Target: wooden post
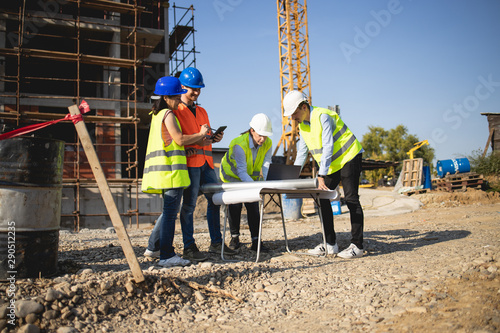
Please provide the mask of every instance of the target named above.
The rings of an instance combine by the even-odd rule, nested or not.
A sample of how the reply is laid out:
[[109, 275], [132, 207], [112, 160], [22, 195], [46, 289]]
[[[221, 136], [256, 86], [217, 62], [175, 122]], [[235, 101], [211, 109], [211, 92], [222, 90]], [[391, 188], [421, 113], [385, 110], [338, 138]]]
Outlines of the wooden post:
[[493, 134], [495, 130], [495, 128], [491, 128], [490, 131], [484, 151], [482, 155], [482, 157], [483, 159], [486, 155], [488, 148], [489, 144], [490, 145], [493, 135]]
[[[134, 252], [128, 235], [122, 221], [112, 195], [108, 184], [86, 127], [83, 120], [76, 123], [75, 127], [85, 152], [99, 189], [104, 202], [113, 225], [115, 229], [120, 243], [134, 277], [135, 283], [142, 283], [145, 279], [136, 256]], [[78, 106], [74, 105], [68, 108], [71, 115], [79, 115], [81, 114]]]

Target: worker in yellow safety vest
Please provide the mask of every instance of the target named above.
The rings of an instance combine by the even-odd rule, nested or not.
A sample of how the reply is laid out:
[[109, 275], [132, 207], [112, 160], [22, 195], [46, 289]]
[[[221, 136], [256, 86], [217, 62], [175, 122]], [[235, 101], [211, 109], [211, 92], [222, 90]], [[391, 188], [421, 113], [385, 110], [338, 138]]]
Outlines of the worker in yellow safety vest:
[[163, 194], [163, 208], [162, 217], [160, 221], [160, 258], [159, 265], [166, 267], [189, 265], [190, 261], [179, 257], [175, 252], [173, 246], [173, 241], [175, 230], [175, 222], [180, 206], [183, 190], [191, 184], [187, 168], [185, 145], [203, 140], [209, 131], [209, 126], [202, 125], [198, 133], [190, 135], [183, 135], [180, 126], [179, 122], [173, 112], [178, 106], [180, 102], [180, 96], [187, 91], [182, 88], [179, 79], [172, 77], [162, 77], [157, 81], [154, 93], [157, 97], [152, 109], [152, 117], [141, 188], [143, 192]]
[[[268, 137], [272, 135], [272, 125], [270, 120], [264, 113], [259, 113], [254, 116], [249, 123], [250, 129], [244, 132], [239, 136], [231, 141], [228, 152], [222, 158], [219, 172], [222, 182], [249, 182], [266, 179], [272, 156], [272, 141]], [[240, 224], [242, 204], [231, 204], [228, 206], [231, 237], [229, 248], [236, 251], [241, 246], [239, 238], [240, 234]], [[251, 250], [257, 251], [258, 247], [258, 239], [260, 215], [258, 202], [249, 202], [245, 204], [247, 212], [247, 219], [252, 241]], [[261, 251], [268, 251], [268, 249], [261, 244]]]
[[339, 253], [339, 250], [334, 229], [332, 208], [329, 200], [324, 199], [320, 200], [323, 223], [327, 245], [325, 250], [323, 242], [308, 252], [315, 255], [326, 254], [336, 254], [343, 258], [354, 258], [363, 256], [363, 235], [364, 215], [359, 199], [359, 179], [361, 171], [363, 147], [336, 112], [324, 108], [314, 107], [310, 105], [306, 96], [300, 91], [294, 90], [287, 93], [283, 100], [284, 116], [290, 116], [299, 123], [300, 139], [297, 150], [297, 156], [294, 164], [303, 166], [309, 151], [318, 164], [319, 168], [317, 177], [318, 181], [318, 188], [322, 190], [335, 190], [341, 181], [345, 200], [350, 212], [351, 228], [351, 244], [344, 250]]

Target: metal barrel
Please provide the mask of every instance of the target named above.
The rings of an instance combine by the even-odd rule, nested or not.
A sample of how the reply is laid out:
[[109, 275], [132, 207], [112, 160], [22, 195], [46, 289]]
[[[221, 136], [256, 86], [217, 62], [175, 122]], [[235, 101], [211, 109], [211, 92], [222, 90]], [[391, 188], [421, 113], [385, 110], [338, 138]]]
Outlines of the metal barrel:
[[466, 158], [457, 158], [459, 159], [438, 160], [436, 165], [437, 173], [438, 177], [442, 178], [448, 174], [466, 173], [471, 171], [471, 169], [469, 160]]
[[64, 147], [64, 141], [50, 139], [27, 137], [18, 137], [0, 141], [0, 280], [5, 280], [13, 275], [17, 278], [33, 278], [53, 275], [57, 273], [57, 257], [60, 225]]

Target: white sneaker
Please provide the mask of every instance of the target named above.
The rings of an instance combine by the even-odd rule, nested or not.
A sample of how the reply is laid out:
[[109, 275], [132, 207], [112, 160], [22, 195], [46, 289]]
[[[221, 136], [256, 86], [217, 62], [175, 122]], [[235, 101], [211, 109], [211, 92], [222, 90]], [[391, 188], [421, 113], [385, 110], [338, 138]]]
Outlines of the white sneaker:
[[358, 248], [356, 245], [351, 243], [350, 246], [339, 253], [338, 252], [338, 256], [342, 258], [349, 259], [353, 258], [362, 257], [364, 252], [363, 250]]
[[174, 256], [168, 259], [164, 259], [159, 261], [158, 265], [165, 267], [182, 266], [186, 266], [190, 264], [191, 263], [189, 260], [183, 259], [177, 255]]
[[160, 257], [160, 251], [152, 251], [148, 249], [146, 249], [144, 253], [144, 255], [145, 257], [158, 258]]
[[[308, 250], [309, 255], [310, 254], [319, 255], [324, 255], [325, 253], [324, 243], [321, 243], [314, 248], [315, 249]], [[327, 243], [327, 254], [337, 254], [339, 251], [338, 246], [337, 244], [333, 245], [331, 245]]]

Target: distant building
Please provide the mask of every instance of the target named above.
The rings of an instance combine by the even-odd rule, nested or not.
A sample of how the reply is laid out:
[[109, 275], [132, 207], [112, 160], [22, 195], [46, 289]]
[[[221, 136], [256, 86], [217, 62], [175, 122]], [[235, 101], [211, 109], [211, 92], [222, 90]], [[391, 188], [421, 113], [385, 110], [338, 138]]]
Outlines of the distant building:
[[485, 115], [487, 117], [488, 123], [488, 143], [491, 145], [492, 151], [500, 151], [500, 113], [481, 113], [481, 115]]

